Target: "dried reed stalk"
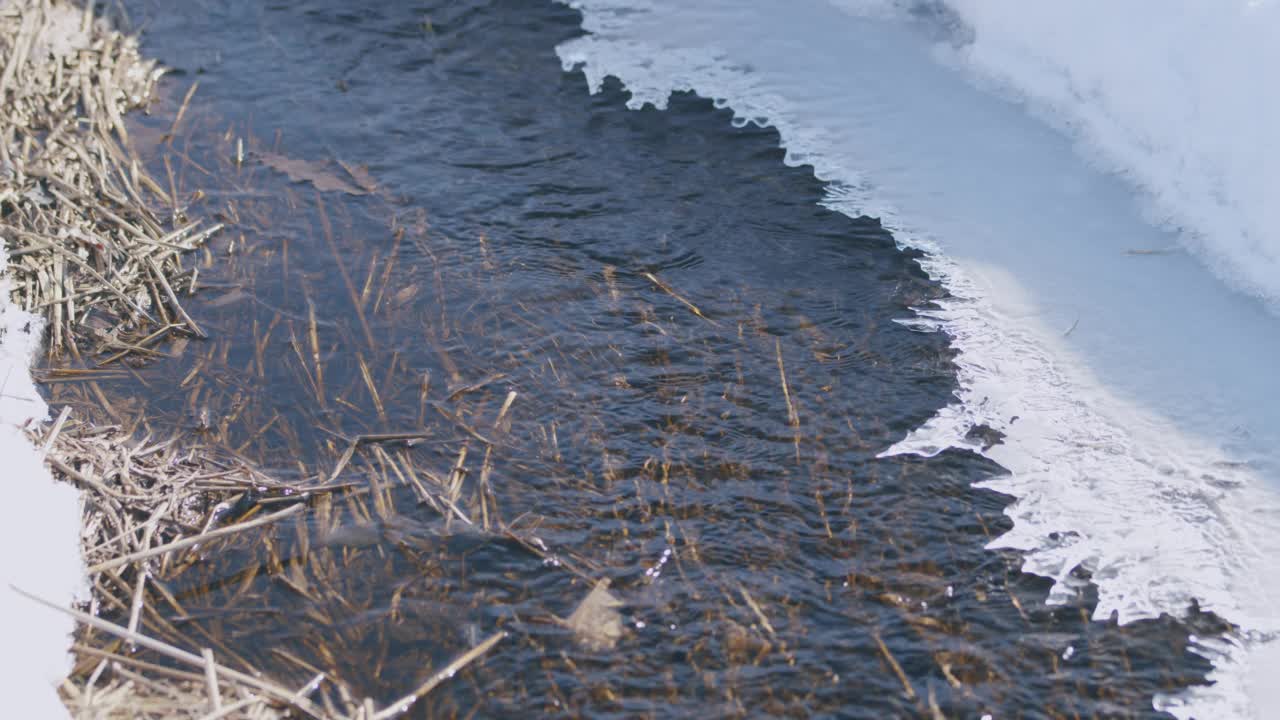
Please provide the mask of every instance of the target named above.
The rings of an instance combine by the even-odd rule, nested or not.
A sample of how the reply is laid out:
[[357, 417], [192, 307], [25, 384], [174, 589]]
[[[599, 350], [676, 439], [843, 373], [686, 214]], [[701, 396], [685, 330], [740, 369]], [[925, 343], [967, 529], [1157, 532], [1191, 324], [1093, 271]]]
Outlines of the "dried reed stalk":
[[[15, 304], [44, 318], [49, 356], [107, 356], [102, 365], [128, 355], [149, 356], [148, 345], [173, 332], [208, 337], [180, 304], [183, 255], [206, 241], [220, 226], [205, 227], [184, 217], [186, 201], [151, 178], [137, 159], [122, 117], [147, 103], [163, 70], [139, 55], [137, 42], [95, 19], [92, 3], [82, 8], [51, 0], [11, 0], [0, 4], [0, 235], [8, 256], [7, 272]], [[136, 643], [174, 649], [169, 656], [201, 657], [178, 647], [201, 648], [194, 638], [174, 637], [173, 626], [159, 622], [147, 604], [165, 591], [147, 580], [156, 563], [173, 561], [173, 555], [155, 560], [156, 549], [192, 536], [191, 529], [214, 524], [217, 508], [209, 509], [211, 483], [238, 481], [248, 487], [263, 484], [262, 474], [242, 464], [220, 462], [196, 449], [137, 437], [132, 427], [96, 426], [64, 407], [48, 432], [31, 431], [56, 474], [81, 488], [86, 499], [82, 542], [86, 563], [99, 566], [92, 577], [95, 604], [127, 612], [130, 627], [118, 629]], [[94, 630], [86, 626], [76, 646], [79, 664], [92, 672], [76, 673], [61, 685], [64, 699], [75, 717], [124, 718], [200, 717], [210, 708], [208, 694], [218, 717], [281, 717], [286, 710], [321, 715], [302, 693], [286, 692], [244, 670], [217, 668], [198, 683], [182, 671], [156, 666], [101, 647]], [[88, 382], [107, 416], [119, 415], [96, 385], [100, 372], [73, 367], [45, 378]], [[121, 565], [151, 557], [139, 568]]]
[[140, 56], [136, 40], [113, 31], [86, 10], [48, 0], [13, 0], [0, 7], [0, 151], [0, 233], [8, 253], [12, 300], [45, 318], [50, 357], [60, 356], [74, 342], [96, 354], [108, 352], [159, 327], [204, 338], [203, 330], [182, 310], [175, 287], [183, 274], [182, 255], [202, 244], [221, 227], [186, 220], [184, 198], [174, 197], [146, 173], [133, 149], [121, 118], [129, 111], [146, 105], [163, 70]]
[[[84, 625], [74, 646], [78, 665], [60, 688], [68, 708], [76, 718], [164, 718], [395, 717], [494, 646], [506, 633], [501, 631], [433, 674], [415, 691], [381, 710], [369, 698], [358, 702], [340, 680], [320, 672], [301, 687], [273, 680], [219, 639], [191, 622], [167, 582], [243, 534], [265, 545], [278, 580], [305, 596], [318, 589], [303, 575], [286, 575], [271, 538], [275, 524], [292, 516], [303, 529], [303, 503], [345, 492], [345, 502], [369, 516], [371, 506], [390, 532], [404, 534], [378, 484], [366, 489], [314, 478], [296, 485], [276, 481], [244, 459], [241, 446], [156, 441], [145, 417], [133, 417], [131, 408], [113, 406], [97, 383], [134, 372], [127, 361], [163, 356], [156, 348], [166, 340], [181, 354], [189, 339], [211, 339], [183, 305], [181, 295], [195, 287], [195, 270], [184, 270], [183, 258], [223, 227], [187, 218], [188, 205], [203, 196], [200, 189], [182, 197], [166, 154], [166, 186], [151, 179], [130, 140], [123, 117], [148, 102], [163, 70], [139, 55], [137, 42], [95, 19], [92, 3], [82, 9], [54, 0], [0, 0], [0, 236], [8, 252], [12, 299], [21, 307], [44, 317], [49, 358], [71, 357], [77, 366], [43, 372], [44, 382], [84, 383], [87, 407], [64, 406], [49, 430], [28, 430], [56, 475], [84, 493], [83, 553], [93, 591], [92, 614], [64, 608]], [[446, 483], [422, 484], [410, 464], [403, 464], [422, 500], [470, 522], [459, 507], [465, 449]], [[391, 459], [378, 444], [426, 437], [423, 431], [357, 435], [331, 475], [334, 481], [363, 445], [373, 446], [378, 458]], [[343, 266], [343, 276], [370, 351], [377, 347], [365, 317], [373, 275], [360, 293]], [[324, 378], [313, 308], [308, 326], [316, 395], [324, 405]], [[191, 85], [162, 145], [205, 174], [185, 153], [172, 148], [172, 138], [187, 115], [196, 87]], [[384, 421], [383, 399], [372, 372], [361, 357], [364, 384]], [[184, 669], [136, 657], [134, 647], [145, 648]], [[228, 345], [216, 339], [199, 352], [209, 362]], [[347, 168], [365, 193], [373, 188], [366, 172]], [[262, 374], [264, 338], [257, 351], [258, 373]], [[237, 140], [237, 167], [244, 162], [243, 144]], [[83, 367], [89, 358], [110, 370]], [[463, 394], [481, 389], [483, 383], [454, 391]], [[260, 436], [279, 419], [261, 423]], [[214, 430], [201, 412], [203, 429]]]

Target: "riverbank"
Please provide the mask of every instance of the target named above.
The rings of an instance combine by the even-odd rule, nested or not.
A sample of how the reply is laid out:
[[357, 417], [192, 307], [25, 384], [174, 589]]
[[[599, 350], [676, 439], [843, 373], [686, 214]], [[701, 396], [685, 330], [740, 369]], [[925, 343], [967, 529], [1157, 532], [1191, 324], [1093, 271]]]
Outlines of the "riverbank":
[[[0, 203], [4, 216], [2, 228], [4, 269], [0, 279], [0, 370], [5, 382], [0, 400], [0, 453], [5, 458], [8, 501], [0, 511], [0, 540], [6, 549], [0, 557], [0, 616], [6, 641], [0, 656], [0, 670], [8, 706], [31, 718], [66, 715], [56, 689], [70, 669], [71, 618], [50, 613], [18, 595], [15, 586], [64, 606], [85, 598], [85, 581], [79, 546], [79, 495], [71, 485], [55, 483], [43, 461], [44, 453], [30, 434], [45, 428], [48, 411], [31, 378], [30, 367], [40, 352], [47, 312], [39, 309], [55, 264], [30, 253], [33, 239], [25, 233], [44, 231], [54, 236], [75, 227], [52, 207], [47, 180], [28, 171], [45, 172], [55, 163], [49, 148], [87, 150], [80, 127], [51, 140], [50, 122], [76, 123], [77, 112], [68, 111], [79, 100], [72, 79], [100, 77], [107, 57], [122, 55], [121, 51], [102, 53], [91, 50], [95, 37], [100, 41], [105, 34], [93, 27], [93, 17], [68, 6], [13, 0], [0, 4], [0, 93], [5, 111], [0, 119]], [[57, 179], [74, 182], [65, 172]]]
[[[220, 692], [238, 695], [244, 709], [267, 704], [254, 698], [280, 691], [196, 656], [204, 674], [137, 665], [119, 638], [175, 656], [174, 647], [141, 637], [145, 557], [160, 557], [157, 546], [177, 540], [207, 502], [227, 494], [206, 487], [210, 473], [227, 482], [252, 483], [248, 469], [214, 462], [205, 451], [155, 439], [143, 418], [111, 404], [93, 379], [103, 372], [126, 372], [126, 363], [154, 354], [148, 345], [162, 338], [199, 339], [207, 335], [182, 307], [181, 295], [193, 287], [197, 272], [183, 268], [184, 257], [219, 229], [186, 216], [186, 206], [199, 195], [181, 196], [170, 181], [167, 190], [140, 165], [123, 116], [148, 105], [162, 70], [139, 54], [136, 40], [116, 32], [88, 6], [37, 0], [12, 0], [0, 5], [0, 93], [6, 110], [0, 118], [0, 204], [4, 267], [0, 282], [0, 372], [5, 380], [0, 405], [0, 451], [5, 459], [9, 498], [0, 511], [0, 538], [6, 549], [0, 564], [0, 611], [6, 639], [0, 659], [7, 709], [33, 717], [178, 717], [221, 708]], [[38, 360], [67, 362], [71, 368], [41, 377], [43, 382], [78, 382], [86, 388], [81, 401], [62, 404], [53, 423], [30, 372]], [[98, 618], [126, 596], [128, 628], [114, 626]], [[76, 617], [91, 627], [71, 637]]]
[[[149, 111], [162, 70], [139, 54], [137, 39], [119, 33], [94, 10], [46, 0], [14, 0], [0, 6], [0, 90], [7, 112], [0, 119], [0, 201], [3, 240], [1, 368], [5, 377], [0, 438], [19, 502], [5, 503], [0, 520], [6, 551], [0, 571], [7, 646], [0, 654], [8, 706], [28, 717], [236, 717], [393, 718], [497, 644], [507, 634], [501, 630], [436, 670], [407, 695], [400, 690], [386, 707], [353, 692], [329, 672], [310, 670], [305, 682], [283, 683], [224, 644], [234, 629], [209, 633], [187, 612], [171, 584], [209, 568], [206, 558], [234, 550], [236, 541], [273, 556], [265, 576], [282, 570], [269, 531], [288, 518], [305, 539], [312, 522], [302, 512], [312, 503], [324, 514], [332, 500], [369, 518], [385, 519], [390, 501], [356, 483], [328, 483], [389, 437], [357, 435], [332, 471], [283, 483], [260, 469], [224, 436], [229, 415], [200, 410], [189, 424], [151, 416], [143, 396], [115, 392], [106, 383], [123, 376], [141, 377], [147, 365], [190, 352], [211, 363], [224, 349], [185, 307], [200, 286], [199, 275], [217, 262], [205, 244], [224, 228], [202, 217], [222, 211], [201, 205], [206, 196], [192, 175], [227, 193], [244, 190], [235, 183], [246, 158], [244, 144], [227, 136], [211, 173], [173, 143], [192, 123], [183, 124], [197, 84], [186, 87], [180, 101], [163, 103], [167, 133], [125, 120], [130, 111]], [[292, 587], [306, 595], [342, 578], [294, 578]], [[368, 174], [350, 167], [351, 179], [338, 188], [368, 193]], [[302, 570], [312, 555], [303, 553], [283, 561]], [[417, 482], [424, 502], [437, 506], [431, 490]], [[55, 419], [36, 385], [45, 385]]]

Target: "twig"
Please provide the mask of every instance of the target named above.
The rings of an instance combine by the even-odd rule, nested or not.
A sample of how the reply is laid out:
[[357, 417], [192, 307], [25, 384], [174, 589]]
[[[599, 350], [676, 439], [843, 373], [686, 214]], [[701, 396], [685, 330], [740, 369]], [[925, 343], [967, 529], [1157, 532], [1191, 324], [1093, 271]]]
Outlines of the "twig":
[[192, 319], [181, 305], [175, 293], [164, 275], [151, 257], [147, 257], [146, 261], [154, 276], [164, 291], [171, 306], [183, 319], [191, 331], [204, 340], [209, 337], [197, 323]]
[[447, 397], [447, 401], [453, 401], [464, 395], [481, 389], [489, 385], [506, 377], [506, 373], [496, 373], [481, 380], [473, 384], [465, 385], [454, 390]]
[[438, 671], [414, 691], [393, 703], [387, 708], [373, 715], [372, 720], [388, 720], [407, 713], [416, 701], [430, 692], [446, 680], [451, 678], [458, 672], [487, 652], [508, 634], [504, 631], [498, 631], [460, 656]]
[[300, 503], [281, 511], [246, 522], [233, 525], [145, 550], [133, 553], [87, 567], [86, 573], [90, 575], [119, 567], [141, 560], [200, 544], [211, 540], [273, 523], [302, 511], [306, 505]]
[[58, 417], [50, 431], [41, 446], [40, 452], [42, 456], [47, 454], [61, 432], [71, 412], [71, 406], [64, 406], [60, 412]]
[[195, 81], [190, 87], [186, 93], [168, 133], [170, 145], [172, 143], [172, 139], [185, 115], [192, 98], [199, 87], [199, 81]]
[[217, 665], [214, 658], [212, 649], [207, 647], [202, 650], [202, 655], [205, 665], [204, 665], [206, 689], [210, 698], [211, 708], [211, 712], [216, 714], [223, 706], [217, 678]]
[[[206, 660], [202, 657], [144, 635], [126, 629], [97, 617], [70, 608], [66, 608], [10, 585], [12, 591], [34, 602], [70, 616], [84, 624], [195, 667], [204, 667]], [[218, 666], [216, 670], [224, 676], [246, 685], [257, 688], [272, 695], [277, 699], [317, 718], [324, 717], [323, 711], [311, 702], [275, 684], [224, 666]]]
[[800, 419], [793, 401], [782, 353], [780, 339], [775, 339], [776, 358], [783, 394], [788, 413], [788, 423], [793, 428], [795, 453], [797, 462], [800, 462]]
[[873, 637], [877, 644], [882, 654], [901, 683], [908, 699], [914, 700], [917, 696], [903, 669], [891, 653], [886, 645], [878, 633], [872, 633]]
[[697, 316], [711, 324], [718, 327], [719, 323], [707, 316], [692, 302], [680, 294], [673, 288], [669, 285], [661, 280], [653, 274], [648, 272], [644, 272], [643, 276], [659, 288], [684, 305]]

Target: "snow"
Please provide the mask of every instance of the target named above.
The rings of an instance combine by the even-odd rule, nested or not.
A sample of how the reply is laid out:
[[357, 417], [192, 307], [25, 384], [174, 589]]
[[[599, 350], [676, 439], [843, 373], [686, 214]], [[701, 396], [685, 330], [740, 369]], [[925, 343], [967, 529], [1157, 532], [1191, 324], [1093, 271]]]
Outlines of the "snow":
[[559, 46], [564, 65], [583, 69], [593, 90], [612, 74], [633, 94], [629, 105], [664, 107], [671, 91], [692, 89], [734, 110], [737, 121], [776, 126], [791, 164], [807, 163], [834, 186], [829, 205], [849, 214], [879, 216], [903, 244], [927, 250], [926, 268], [953, 296], [911, 322], [952, 335], [962, 386], [955, 403], [887, 452], [931, 453], [966, 442], [967, 429], [982, 422], [1007, 434], [989, 454], [1010, 472], [987, 483], [1014, 496], [1014, 529], [994, 544], [1022, 551], [1025, 570], [1056, 580], [1050, 604], [1076, 591], [1067, 573], [1078, 565], [1090, 571], [1100, 599], [1095, 617], [1129, 622], [1186, 611], [1193, 601], [1240, 626], [1226, 642], [1199, 639], [1196, 651], [1214, 662], [1213, 685], [1156, 700], [1179, 717], [1275, 717], [1280, 701], [1270, 681], [1280, 667], [1280, 450], [1280, 320], [1267, 308], [1279, 286], [1280, 224], [1258, 197], [1274, 188], [1280, 172], [1280, 121], [1246, 60], [1274, 52], [1263, 41], [1270, 29], [1243, 27], [1273, 15], [1273, 4], [1206, 3], [1157, 3], [841, 0], [778, 3], [731, 0], [575, 0], [590, 34]]
[[[22, 431], [47, 418], [47, 409], [32, 380], [29, 369], [42, 337], [40, 320], [10, 303], [8, 279], [0, 274], [0, 452], [4, 493], [0, 503], [0, 618], [0, 687], [6, 714], [26, 718], [55, 718], [69, 715], [55, 690], [71, 668], [70, 644], [74, 621], [37, 605], [13, 592], [13, 586], [68, 607], [81, 595], [85, 580], [79, 545], [80, 515], [78, 492], [71, 486], [54, 482], [43, 463], [41, 453]], [[7, 267], [7, 253], [0, 247], [0, 267]]]
[[1280, 207], [1272, 196], [1280, 181], [1280, 94], [1275, 93], [1268, 76], [1280, 63], [1280, 4], [1270, 0], [1072, 0], [1068, 2], [1027, 2], [1023, 0], [946, 0], [970, 40], [959, 47], [954, 57], [966, 70], [1024, 100], [1033, 111], [1070, 133], [1101, 167], [1121, 174], [1145, 195], [1151, 220], [1161, 225], [1183, 231], [1179, 237], [1225, 281], [1280, 308]]

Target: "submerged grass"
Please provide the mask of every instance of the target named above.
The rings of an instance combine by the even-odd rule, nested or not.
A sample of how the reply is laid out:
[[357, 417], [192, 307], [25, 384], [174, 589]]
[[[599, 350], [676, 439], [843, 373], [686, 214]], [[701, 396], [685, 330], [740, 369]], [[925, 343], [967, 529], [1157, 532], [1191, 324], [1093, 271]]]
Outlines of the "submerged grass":
[[[537, 319], [547, 310], [512, 297], [497, 315], [454, 301], [450, 286], [499, 287], [510, 272], [485, 238], [432, 236], [425, 213], [382, 190], [368, 171], [345, 163], [295, 159], [199, 106], [194, 83], [164, 108], [166, 130], [122, 120], [151, 99], [158, 71], [91, 13], [45, 0], [20, 0], [0, 9], [0, 91], [16, 98], [0, 129], [4, 167], [0, 190], [18, 303], [47, 317], [50, 366], [39, 374], [60, 414], [50, 427], [33, 432], [57, 474], [85, 492], [84, 552], [93, 592], [63, 697], [77, 717], [258, 717], [389, 718], [408, 713], [447, 716], [476, 711], [440, 689], [453, 684], [515, 711], [572, 714], [585, 708], [623, 708], [637, 685], [670, 709], [686, 693], [722, 715], [840, 713], [839, 678], [824, 659], [805, 655], [804, 592], [822, 594], [845, 626], [866, 629], [858, 651], [867, 677], [842, 679], [894, 697], [867, 699], [902, 716], [943, 717], [945, 707], [998, 705], [1029, 671], [1060, 672], [1058, 647], [1030, 648], [1021, 667], [1000, 667], [970, 622], [1033, 622], [1009, 576], [974, 583], [978, 621], [944, 610], [952, 590], [946, 558], [921, 560], [907, 519], [953, 508], [967, 530], [927, 541], [955, 565], [991, 538], [998, 512], [960, 495], [910, 462], [895, 481], [927, 489], [890, 496], [870, 460], [856, 472], [829, 464], [852, 448], [870, 458], [881, 423], [832, 398], [858, 392], [831, 370], [852, 357], [874, 357], [874, 324], [839, 337], [801, 316], [794, 335], [776, 331], [747, 288], [707, 301], [652, 268], [587, 267], [590, 291], [639, 351], [603, 344], [567, 347]], [[639, 598], [660, 618], [686, 603], [705, 632], [662, 639], [690, 670], [680, 678], [628, 643], [637, 635], [618, 610]], [[488, 543], [563, 582], [496, 589], [466, 579], [469, 552]], [[1150, 695], [1124, 688], [1085, 688], [1062, 672], [1046, 716], [1070, 717], [1079, 698], [1093, 693], [1119, 716], [1142, 716]], [[769, 576], [803, 551], [796, 529], [849, 574], [800, 590], [770, 586]], [[735, 498], [737, 511], [697, 493], [762, 473], [777, 482], [776, 495], [808, 514], [791, 527], [769, 527], [772, 493]], [[719, 449], [716, 421], [738, 411], [760, 413], [760, 446], [782, 446], [781, 457], [729, 457]], [[516, 647], [548, 685], [540, 696], [515, 676], [481, 682], [467, 671]], [[638, 397], [642, 384], [662, 415], [623, 425], [613, 404]], [[348, 197], [372, 206], [383, 241], [366, 241], [354, 227]], [[609, 389], [575, 385], [574, 367], [617, 368]], [[112, 391], [122, 379], [179, 402], [181, 415], [157, 402]], [[325, 252], [341, 284], [319, 286], [305, 254]], [[455, 610], [500, 606], [461, 639]], [[45, 52], [64, 25], [84, 34], [72, 54]], [[583, 415], [563, 420], [548, 403], [585, 395]], [[1090, 626], [1084, 608], [1061, 610], [1062, 626]], [[399, 269], [410, 248], [422, 262], [407, 282]], [[430, 370], [408, 358], [410, 343], [428, 348]], [[732, 541], [707, 539], [718, 523], [739, 533]], [[522, 616], [509, 609], [533, 594], [536, 615]], [[558, 515], [537, 502], [548, 494], [564, 495]], [[1114, 658], [1100, 651], [1094, 675], [1115, 670]], [[588, 665], [613, 652], [605, 679]], [[295, 400], [287, 410], [265, 400], [269, 392]], [[679, 590], [658, 587], [664, 566]], [[1168, 673], [1160, 681], [1172, 688], [1188, 680]], [[263, 286], [281, 286], [286, 308]], [[289, 239], [315, 233], [303, 250]]]
[[[998, 534], [999, 510], [970, 497], [964, 485], [939, 489], [928, 467], [907, 462], [894, 500], [871, 465], [854, 470], [840, 464], [850, 450], [871, 457], [881, 421], [839, 402], [839, 365], [851, 354], [874, 353], [871, 334], [841, 336], [802, 316], [797, 334], [779, 333], [745, 287], [706, 301], [651, 271], [602, 265], [583, 294], [608, 310], [594, 321], [627, 323], [618, 343], [574, 344], [546, 330], [541, 307], [505, 296], [486, 312], [450, 288], [498, 289], [519, 271], [486, 242], [432, 230], [422, 212], [366, 183], [357, 198], [381, 226], [360, 225], [344, 200], [355, 174], [339, 163], [298, 162], [280, 187], [278, 141], [266, 143], [202, 110], [189, 111], [193, 153], [210, 171], [202, 181], [230, 233], [212, 243], [200, 303], [216, 336], [164, 370], [143, 373], [187, 408], [159, 419], [170, 424], [192, 423], [203, 442], [246, 471], [290, 479], [225, 491], [228, 510], [216, 523], [254, 521], [304, 499], [309, 509], [264, 527], [213, 539], [153, 570], [142, 612], [156, 635], [186, 647], [207, 647], [231, 668], [267, 670], [286, 689], [321, 680], [312, 701], [328, 717], [378, 716], [402, 709], [423, 717], [457, 717], [481, 708], [563, 714], [629, 707], [638, 686], [673, 703], [692, 696], [725, 716], [842, 712], [838, 682], [876, 688], [885, 696], [865, 702], [901, 716], [946, 717], [956, 708], [1008, 704], [1029, 672], [1064, 678], [1046, 693], [1046, 716], [1065, 717], [1098, 701], [1124, 717], [1150, 714], [1142, 688], [1086, 687], [1067, 673], [1057, 647], [1029, 648], [1009, 666], [982, 645], [984, 623], [1003, 623], [1034, 638], [1037, 626], [1090, 627], [1086, 609], [1024, 607], [1035, 592], [1016, 592], [1016, 563], [988, 560], [1004, 577], [979, 581], [975, 617], [947, 610], [955, 568]], [[828, 580], [821, 593], [852, 598], [839, 611], [849, 627], [865, 628], [865, 647], [844, 648], [866, 676], [852, 679], [813, 657], [801, 590], [770, 585], [770, 576], [806, 552], [800, 538], [852, 568], [842, 584]], [[718, 484], [748, 484], [763, 473], [802, 517], [800, 523], [774, 528], [698, 497]], [[716, 418], [736, 407], [753, 409], [771, 457], [735, 457], [718, 447]], [[532, 559], [516, 590], [476, 579], [469, 555], [494, 549]], [[640, 649], [641, 631], [622, 618], [623, 606], [708, 629]], [[650, 428], [623, 421], [615, 402], [644, 392], [665, 406]], [[500, 669], [531, 662], [544, 687], [466, 667], [485, 654]], [[303, 253], [325, 252], [334, 286], [326, 299]], [[908, 518], [951, 513], [948, 532], [926, 538]], [[728, 568], [725, 540], [708, 539], [718, 525], [735, 528], [742, 563]], [[576, 369], [617, 369], [607, 396]], [[1095, 675], [1130, 661], [1123, 650], [1097, 653]], [[129, 584], [119, 584], [111, 615], [126, 624]], [[676, 653], [688, 674], [665, 674], [650, 665]], [[622, 360], [623, 339], [643, 348], [644, 365]], [[672, 550], [650, 568], [637, 567], [657, 546]], [[773, 515], [766, 489], [749, 515]], [[556, 401], [587, 397], [567, 418]], [[396, 272], [411, 248], [417, 255], [413, 273]], [[679, 591], [656, 581], [665, 564]], [[289, 398], [287, 409], [262, 399], [267, 392]], [[1188, 680], [1171, 672], [1161, 680], [1173, 687]], [[913, 549], [924, 544], [938, 555], [922, 559]], [[434, 703], [410, 701], [434, 690]], [[65, 382], [57, 392], [85, 392]]]
[[[139, 54], [136, 40], [111, 30], [93, 9], [51, 0], [12, 0], [0, 4], [0, 213], [14, 303], [45, 318], [47, 358], [56, 367], [37, 375], [56, 394], [62, 410], [51, 427], [30, 431], [56, 476], [79, 487], [84, 497], [83, 554], [92, 588], [88, 612], [58, 607], [84, 624], [72, 649], [78, 662], [61, 689], [72, 715], [85, 718], [276, 717], [392, 718], [494, 646], [504, 634], [495, 634], [432, 675], [414, 691], [379, 710], [371, 700], [356, 697], [322, 671], [295, 687], [275, 683], [211, 634], [194, 634], [168, 619], [157, 605], [185, 614], [168, 584], [224, 538], [282, 521], [337, 494], [354, 507], [364, 502], [349, 484], [278, 483], [212, 434], [208, 445], [159, 434], [134, 404], [110, 401], [98, 382], [135, 373], [134, 365], [184, 353], [190, 341], [211, 338], [186, 309], [182, 297], [198, 288], [199, 266], [186, 267], [187, 256], [224, 227], [188, 217], [204, 194], [184, 189], [188, 167], [208, 174], [166, 138], [149, 138], [151, 151], [164, 145], [167, 188], [150, 175], [123, 117], [148, 104], [162, 71]], [[439, 500], [410, 472], [420, 496], [459, 512], [448, 492]], [[323, 393], [313, 314], [311, 328], [315, 388]], [[403, 438], [382, 435], [354, 437], [350, 449]], [[171, 128], [178, 130], [196, 88], [191, 86]], [[181, 668], [140, 657], [143, 648]]]

